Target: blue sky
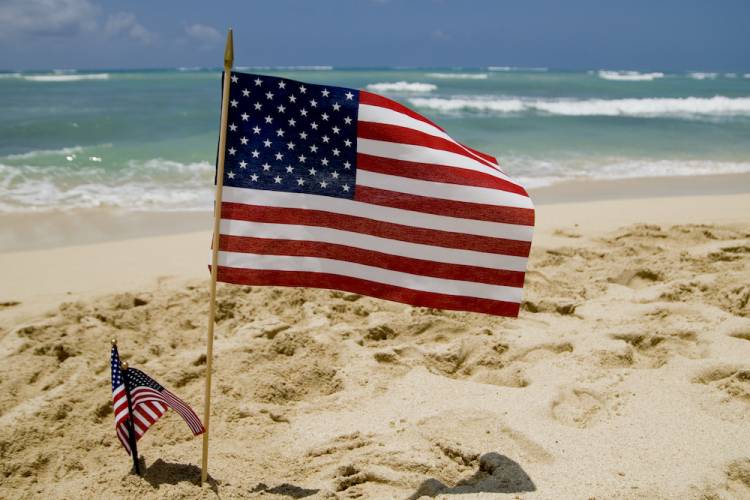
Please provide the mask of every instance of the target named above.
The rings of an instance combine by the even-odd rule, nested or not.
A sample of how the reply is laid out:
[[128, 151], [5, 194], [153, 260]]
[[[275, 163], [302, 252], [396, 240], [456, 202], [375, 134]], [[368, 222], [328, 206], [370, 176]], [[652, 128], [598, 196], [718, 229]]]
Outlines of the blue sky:
[[550, 0], [505, 1], [477, 0], [277, 0], [259, 1], [89, 0], [0, 0], [0, 67], [7, 70], [37, 68], [135, 68], [221, 65], [225, 28], [234, 27], [237, 65], [425, 66], [538, 66], [566, 69], [622, 69], [750, 71], [750, 0], [662, 0], [658, 1]]

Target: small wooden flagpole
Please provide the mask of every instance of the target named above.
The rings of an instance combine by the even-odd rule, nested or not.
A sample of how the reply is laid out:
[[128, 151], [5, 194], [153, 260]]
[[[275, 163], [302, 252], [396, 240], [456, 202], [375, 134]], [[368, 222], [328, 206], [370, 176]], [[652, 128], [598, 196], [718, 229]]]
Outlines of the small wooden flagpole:
[[128, 371], [129, 367], [127, 362], [121, 363], [121, 371], [126, 395], [129, 417], [127, 422], [128, 430], [128, 439], [134, 466], [135, 473], [140, 476], [140, 467], [137, 448], [137, 439], [135, 434], [133, 410], [132, 405], [130, 392], [128, 387], [129, 383], [129, 376]]
[[216, 300], [218, 252], [219, 248], [221, 211], [227, 128], [231, 73], [233, 62], [233, 36], [232, 29], [228, 29], [224, 57], [224, 68], [220, 134], [217, 163], [212, 250], [210, 296], [207, 343], [205, 389], [204, 408], [204, 425], [202, 457], [201, 484], [207, 482], [208, 472], [208, 455], [211, 385], [213, 346]]

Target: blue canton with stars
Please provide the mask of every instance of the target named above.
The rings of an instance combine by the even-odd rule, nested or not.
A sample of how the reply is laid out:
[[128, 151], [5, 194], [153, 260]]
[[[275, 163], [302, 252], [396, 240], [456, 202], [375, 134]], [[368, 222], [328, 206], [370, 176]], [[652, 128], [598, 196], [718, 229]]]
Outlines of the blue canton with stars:
[[354, 197], [356, 173], [356, 135], [359, 92], [353, 89], [304, 83], [282, 78], [233, 72], [231, 76], [224, 181], [225, 186], [322, 195], [350, 199]]

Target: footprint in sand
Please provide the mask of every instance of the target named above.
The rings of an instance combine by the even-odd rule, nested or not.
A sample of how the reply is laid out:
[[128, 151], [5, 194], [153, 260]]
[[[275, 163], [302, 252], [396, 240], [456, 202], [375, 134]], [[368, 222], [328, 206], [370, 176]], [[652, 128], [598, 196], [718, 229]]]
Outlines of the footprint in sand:
[[730, 400], [741, 401], [750, 405], [750, 369], [745, 369], [727, 366], [711, 369], [694, 378], [692, 382], [702, 384], [709, 385], [724, 392]]
[[677, 331], [672, 333], [656, 334], [618, 334], [610, 335], [610, 338], [626, 343], [626, 349], [618, 351], [603, 351], [599, 353], [599, 361], [602, 366], [612, 368], [620, 367], [643, 368], [658, 368], [664, 365], [673, 357], [680, 356], [691, 359], [699, 359], [705, 357], [704, 347], [698, 342], [696, 333], [687, 331]]
[[750, 341], [750, 331], [740, 331], [742, 332], [737, 332], [730, 335], [732, 337], [744, 340]]
[[584, 389], [574, 389], [569, 391], [565, 391], [561, 396], [552, 403], [551, 409], [553, 417], [562, 424], [569, 426], [580, 428], [586, 428], [592, 426], [602, 418], [602, 411], [605, 407], [605, 403], [603, 398], [592, 391]]
[[621, 272], [617, 277], [608, 279], [610, 282], [636, 289], [646, 288], [663, 279], [662, 275], [660, 273], [647, 269], [629, 269]]
[[725, 476], [725, 480], [721, 482], [707, 485], [701, 492], [701, 498], [709, 499], [740, 498], [750, 498], [750, 458], [741, 458], [728, 463], [724, 470]]

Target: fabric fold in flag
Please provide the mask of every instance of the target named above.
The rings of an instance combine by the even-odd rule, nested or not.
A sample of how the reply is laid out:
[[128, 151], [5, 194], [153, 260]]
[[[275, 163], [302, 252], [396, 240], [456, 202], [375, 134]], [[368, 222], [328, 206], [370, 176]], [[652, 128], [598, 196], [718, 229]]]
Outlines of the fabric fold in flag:
[[299, 82], [289, 79], [233, 72], [231, 78], [218, 263], [218, 281], [249, 285], [296, 286], [336, 289], [421, 306], [517, 317], [534, 227], [534, 206], [525, 188], [506, 174], [492, 155], [481, 153], [451, 138], [447, 132], [429, 119], [391, 99], [361, 90]]

